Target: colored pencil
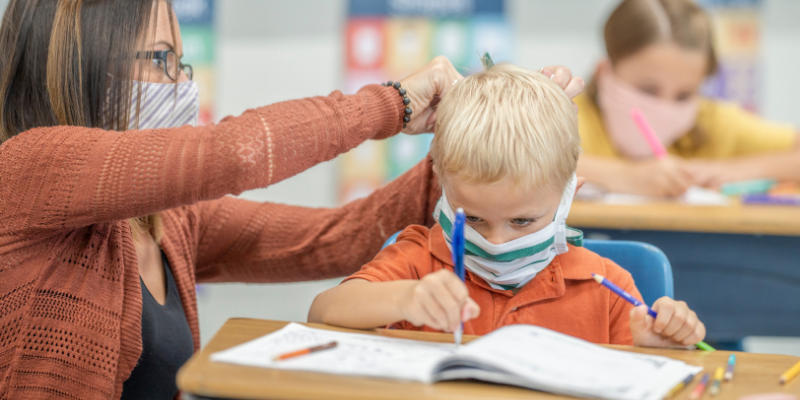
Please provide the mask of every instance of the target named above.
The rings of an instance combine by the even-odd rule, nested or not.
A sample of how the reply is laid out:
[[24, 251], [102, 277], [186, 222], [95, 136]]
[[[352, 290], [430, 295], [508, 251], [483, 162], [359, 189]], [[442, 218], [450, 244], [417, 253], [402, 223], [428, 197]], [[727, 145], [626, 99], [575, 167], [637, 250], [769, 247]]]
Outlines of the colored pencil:
[[678, 384], [672, 389], [670, 391], [665, 397], [666, 400], [666, 398], [670, 398], [679, 392], [680, 390], [689, 385], [696, 375], [692, 374], [691, 374], [681, 382]]
[[[452, 255], [454, 267], [454, 271], [459, 278], [464, 282], [466, 277], [465, 273], [464, 262], [465, 246], [464, 229], [466, 222], [466, 216], [464, 211], [461, 207], [456, 210], [455, 220], [452, 227], [451, 238], [453, 250]], [[463, 321], [454, 333], [454, 340], [456, 345], [460, 346], [463, 334]]]
[[729, 357], [727, 368], [724, 378], [725, 378], [725, 381], [729, 381], [733, 379], [735, 365], [736, 363], [736, 355], [732, 353]]
[[781, 384], [785, 384], [800, 374], [800, 362], [798, 362], [791, 368], [782, 374], [780, 378], [780, 382]]
[[708, 383], [710, 377], [708, 373], [705, 373], [691, 394], [690, 397], [691, 400], [696, 400], [701, 398], [705, 390]]
[[279, 355], [273, 358], [273, 361], [277, 361], [284, 360], [316, 352], [337, 347], [338, 342], [334, 341], [329, 343], [317, 346], [296, 351]]
[[714, 381], [710, 390], [711, 397], [719, 395], [720, 387], [721, 383], [724, 378], [725, 369], [722, 367], [717, 367], [715, 374]]
[[[622, 289], [601, 275], [592, 273], [592, 275], [594, 280], [607, 288], [630, 303], [637, 307], [645, 304]], [[696, 344], [696, 347], [702, 350], [711, 351], [715, 351], [715, 349], [702, 341]], [[654, 320], [657, 316], [657, 313], [649, 307], [647, 307], [647, 312]]]
[[632, 119], [639, 129], [645, 140], [652, 150], [654, 154], [658, 159], [662, 160], [667, 157], [667, 152], [641, 110], [637, 108], [632, 108], [630, 112]]

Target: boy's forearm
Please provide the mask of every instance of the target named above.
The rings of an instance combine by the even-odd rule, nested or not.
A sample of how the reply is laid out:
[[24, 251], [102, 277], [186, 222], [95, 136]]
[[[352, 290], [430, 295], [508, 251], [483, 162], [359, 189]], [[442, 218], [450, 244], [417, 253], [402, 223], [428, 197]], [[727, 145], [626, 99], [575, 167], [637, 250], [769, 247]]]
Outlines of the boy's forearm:
[[308, 321], [346, 327], [362, 329], [380, 327], [404, 320], [401, 310], [401, 302], [404, 295], [418, 281], [410, 280], [405, 280], [386, 282], [370, 282], [359, 279], [354, 279], [322, 293], [316, 297], [309, 312]]

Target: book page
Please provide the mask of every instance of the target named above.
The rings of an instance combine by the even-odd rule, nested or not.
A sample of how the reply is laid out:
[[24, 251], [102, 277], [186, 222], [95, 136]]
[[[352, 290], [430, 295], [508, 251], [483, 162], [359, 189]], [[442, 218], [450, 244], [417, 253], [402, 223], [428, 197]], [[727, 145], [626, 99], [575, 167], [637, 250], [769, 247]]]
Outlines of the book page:
[[462, 347], [455, 358], [467, 358], [512, 373], [528, 382], [527, 387], [535, 387], [541, 390], [577, 396], [625, 400], [640, 400], [661, 399], [671, 389], [689, 375], [698, 373], [701, 369], [664, 357], [646, 355], [610, 349], [546, 329], [529, 325], [512, 325], [497, 330]]
[[[309, 328], [299, 324], [292, 323], [278, 331], [232, 348], [211, 355], [210, 360], [252, 366], [351, 375], [379, 377], [426, 382], [431, 382], [434, 368], [439, 361], [454, 353], [456, 348], [454, 344], [431, 343], [372, 335], [347, 333]], [[337, 347], [281, 361], [272, 361], [275, 356], [332, 342], [338, 342]]]

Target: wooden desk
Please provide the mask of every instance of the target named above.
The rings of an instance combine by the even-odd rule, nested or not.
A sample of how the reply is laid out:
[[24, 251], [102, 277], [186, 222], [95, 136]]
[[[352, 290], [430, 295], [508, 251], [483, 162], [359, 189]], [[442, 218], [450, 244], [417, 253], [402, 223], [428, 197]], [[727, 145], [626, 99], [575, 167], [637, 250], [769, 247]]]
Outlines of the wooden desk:
[[639, 241], [652, 244], [664, 252], [672, 264], [675, 288], [675, 298], [688, 302], [707, 326], [708, 341], [729, 346], [738, 344], [745, 336], [800, 336], [800, 217], [800, 207], [776, 206], [758, 206], [735, 204], [725, 207], [689, 206], [665, 201], [646, 205], [606, 205], [597, 203], [575, 202], [571, 208], [568, 224], [584, 231], [587, 238]]
[[[247, 319], [229, 319], [206, 347], [196, 354], [182, 367], [177, 376], [178, 386], [182, 391], [198, 396], [215, 398], [307, 400], [330, 399], [370, 399], [400, 400], [413, 399], [559, 399], [564, 397], [513, 387], [472, 382], [444, 382], [431, 385], [419, 383], [260, 368], [210, 362], [209, 355], [275, 331], [285, 326], [288, 322]], [[778, 376], [799, 360], [795, 357], [744, 353], [738, 353], [736, 375], [732, 382], [724, 384], [720, 395], [714, 399], [737, 399], [744, 394], [782, 392], [789, 393], [800, 393], [800, 381], [794, 381], [782, 388], [778, 383]], [[725, 365], [730, 352], [713, 352], [643, 349], [624, 346], [611, 346], [642, 353], [663, 355], [703, 367], [712, 374], [716, 367]], [[380, 334], [406, 338], [439, 342], [451, 342], [453, 335], [390, 330], [361, 331], [337, 328], [316, 324], [305, 324], [312, 327], [354, 332]], [[688, 399], [691, 387], [680, 392], [674, 399]], [[476, 336], [465, 336], [464, 342], [472, 341]]]
[[668, 231], [719, 233], [728, 233], [760, 235], [800, 236], [800, 207], [786, 206], [760, 206], [735, 203], [729, 206], [690, 206], [668, 201], [642, 205], [607, 205], [600, 203], [581, 202], [577, 201], [571, 206], [568, 222], [570, 226], [594, 228]]

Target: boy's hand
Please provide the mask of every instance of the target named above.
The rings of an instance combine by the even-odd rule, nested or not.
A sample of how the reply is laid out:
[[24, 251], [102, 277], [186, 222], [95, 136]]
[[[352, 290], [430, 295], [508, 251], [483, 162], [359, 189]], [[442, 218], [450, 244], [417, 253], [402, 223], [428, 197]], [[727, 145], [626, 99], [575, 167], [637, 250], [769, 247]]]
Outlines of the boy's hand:
[[480, 308], [469, 296], [468, 290], [464, 283], [450, 270], [442, 270], [426, 275], [409, 288], [400, 300], [399, 304], [401, 313], [405, 319], [416, 326], [426, 325], [432, 328], [448, 332], [454, 332], [461, 323], [477, 317], [480, 312]]
[[655, 320], [647, 314], [647, 306], [639, 306], [630, 311], [630, 326], [633, 337], [634, 344], [638, 346], [651, 347], [668, 347], [691, 346], [703, 340], [706, 333], [705, 326], [698, 318], [695, 312], [690, 309], [685, 302], [672, 299], [668, 297], [662, 297], [655, 302], [652, 308], [658, 315]]

